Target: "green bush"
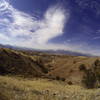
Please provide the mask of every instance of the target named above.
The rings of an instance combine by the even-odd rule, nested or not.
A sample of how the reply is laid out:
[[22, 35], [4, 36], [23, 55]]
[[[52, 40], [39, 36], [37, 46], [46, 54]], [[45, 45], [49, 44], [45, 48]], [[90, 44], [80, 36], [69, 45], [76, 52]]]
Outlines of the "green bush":
[[56, 80], [60, 80], [60, 77], [58, 76], [56, 76]]
[[66, 81], [65, 80], [65, 78], [62, 78], [58, 76], [56, 76], [56, 80]]
[[100, 60], [98, 58], [94, 63], [95, 66], [100, 66]]
[[72, 85], [73, 83], [70, 81], [68, 81], [68, 85]]
[[93, 70], [89, 69], [85, 72], [85, 75], [83, 77], [82, 82], [85, 86], [87, 88], [95, 88], [96, 84], [96, 80], [97, 82], [96, 78], [95, 73], [91, 71]]
[[98, 81], [100, 82], [100, 61], [98, 59], [94, 62], [93, 66], [93, 70], [96, 76]]
[[80, 65], [79, 68], [81, 71], [84, 71], [84, 75], [82, 81], [82, 83], [86, 86], [84, 87], [91, 88], [99, 87], [100, 81], [100, 60], [96, 59], [98, 60], [95, 60], [95, 61], [90, 68], [91, 69], [86, 69], [85, 65], [83, 64]]
[[65, 78], [61, 78], [62, 82], [63, 81], [67, 80]]
[[86, 70], [86, 66], [83, 64], [82, 63], [79, 67], [80, 72], [81, 71], [85, 71]]

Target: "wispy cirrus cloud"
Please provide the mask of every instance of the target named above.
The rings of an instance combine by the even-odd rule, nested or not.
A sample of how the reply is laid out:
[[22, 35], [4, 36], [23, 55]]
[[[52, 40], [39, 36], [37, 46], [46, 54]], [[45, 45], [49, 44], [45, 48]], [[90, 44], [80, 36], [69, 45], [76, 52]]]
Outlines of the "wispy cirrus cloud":
[[[22, 46], [24, 41], [26, 44], [30, 44], [30, 47], [35, 44], [38, 45], [42, 45], [46, 44], [49, 40], [63, 34], [64, 25], [66, 21], [69, 17], [69, 13], [67, 11], [65, 14], [65, 10], [61, 7], [57, 6], [53, 6], [46, 11], [42, 20], [38, 20], [37, 18], [26, 13], [18, 10], [13, 7], [8, 1], [4, 0], [0, 0], [0, 30], [0, 34], [2, 34], [2, 37], [6, 37], [5, 39], [7, 38], [7, 40], [6, 40], [4, 40], [8, 42], [8, 38], [10, 39], [10, 42], [16, 42], [14, 43], [18, 45], [22, 44]], [[26, 39], [27, 37], [27, 41], [26, 43]]]
[[100, 39], [100, 36], [96, 36], [98, 37], [94, 37], [93, 40], [97, 40]]

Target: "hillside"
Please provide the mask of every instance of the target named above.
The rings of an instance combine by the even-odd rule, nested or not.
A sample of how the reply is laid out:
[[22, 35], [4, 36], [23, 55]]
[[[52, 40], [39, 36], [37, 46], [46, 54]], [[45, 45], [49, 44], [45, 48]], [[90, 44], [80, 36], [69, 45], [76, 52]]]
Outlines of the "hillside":
[[3, 75], [17, 75], [27, 77], [45, 77], [49, 78], [54, 79], [57, 77], [59, 77], [65, 79], [67, 83], [68, 82], [70, 81], [74, 84], [80, 84], [84, 73], [81, 70], [80, 72], [79, 66], [83, 64], [85, 64], [85, 65], [87, 69], [91, 67], [91, 66], [95, 61], [95, 60], [100, 58], [96, 57], [92, 57], [78, 56], [60, 55], [44, 53], [32, 52], [28, 51], [16, 50], [4, 48], [0, 48], [0, 74]]
[[[100, 87], [100, 84], [95, 83], [100, 82], [100, 64], [99, 57], [94, 57], [78, 56], [62, 55], [46, 53], [36, 52], [25, 50], [16, 50], [5, 48], [0, 48], [0, 100], [100, 100], [100, 89], [97, 87]], [[95, 65], [95, 69], [96, 73], [92, 72], [91, 74], [91, 72], [93, 69], [93, 65]], [[85, 76], [85, 82], [84, 86], [82, 82], [84, 76]], [[94, 78], [93, 74], [98, 75], [98, 77]], [[87, 88], [84, 88], [85, 84], [86, 84], [87, 84]], [[95, 86], [95, 89], [86, 89], [89, 88], [94, 88]], [[96, 82], [95, 81], [97, 78]]]
[[47, 69], [45, 68], [44, 67], [44, 66], [39, 65], [35, 58], [36, 57], [29, 56], [22, 53], [14, 50], [1, 48], [0, 51], [0, 74], [3, 75], [11, 74], [12, 75], [21, 75], [27, 77], [38, 77], [42, 76], [45, 72], [43, 72]]

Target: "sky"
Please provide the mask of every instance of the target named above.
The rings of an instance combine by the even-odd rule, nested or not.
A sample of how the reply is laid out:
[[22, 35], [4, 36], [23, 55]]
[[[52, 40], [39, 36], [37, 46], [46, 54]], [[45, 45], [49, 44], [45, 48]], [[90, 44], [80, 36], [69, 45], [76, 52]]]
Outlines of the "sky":
[[89, 53], [93, 55], [99, 55], [100, 57], [100, 0], [0, 0], [0, 44], [7, 44], [15, 46], [25, 47], [29, 48], [46, 50], [50, 49], [57, 50], [67, 50], [84, 53]]

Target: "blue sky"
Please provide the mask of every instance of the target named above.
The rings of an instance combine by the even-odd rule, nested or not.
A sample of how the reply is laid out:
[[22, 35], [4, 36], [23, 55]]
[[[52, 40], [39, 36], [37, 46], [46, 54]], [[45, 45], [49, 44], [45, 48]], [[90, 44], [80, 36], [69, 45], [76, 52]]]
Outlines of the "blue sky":
[[75, 51], [85, 53], [90, 53], [96, 55], [100, 55], [100, 50], [99, 52], [100, 46], [100, 1], [98, 0], [0, 0], [0, 43], [3, 44], [8, 44], [13, 45], [38, 49], [55, 49], [53, 50], [59, 49]]

